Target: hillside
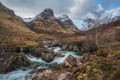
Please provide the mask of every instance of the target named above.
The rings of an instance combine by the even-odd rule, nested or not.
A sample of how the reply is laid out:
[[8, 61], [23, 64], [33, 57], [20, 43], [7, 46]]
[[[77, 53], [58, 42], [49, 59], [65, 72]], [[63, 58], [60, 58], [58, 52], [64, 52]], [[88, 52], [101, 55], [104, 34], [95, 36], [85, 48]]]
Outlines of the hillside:
[[0, 30], [1, 28], [0, 33], [0, 46], [3, 46], [1, 47], [6, 46], [24, 46], [31, 45], [29, 46], [34, 45], [36, 45], [36, 42], [33, 41], [37, 40], [38, 35], [33, 32], [28, 28], [27, 28], [25, 24], [20, 17], [16, 16], [13, 11], [4, 6], [0, 3]]
[[78, 72], [78, 74], [77, 79], [80, 80], [87, 80], [85, 79], [90, 80], [119, 80], [120, 78], [120, 63], [119, 65], [120, 61], [120, 20], [116, 20], [118, 21], [110, 22], [112, 23], [102, 25], [98, 27], [96, 27], [84, 32], [83, 34], [88, 36], [87, 37], [86, 39], [90, 39], [91, 40], [95, 43], [97, 44], [98, 48], [98, 50], [91, 53], [89, 53], [88, 60], [83, 64]]

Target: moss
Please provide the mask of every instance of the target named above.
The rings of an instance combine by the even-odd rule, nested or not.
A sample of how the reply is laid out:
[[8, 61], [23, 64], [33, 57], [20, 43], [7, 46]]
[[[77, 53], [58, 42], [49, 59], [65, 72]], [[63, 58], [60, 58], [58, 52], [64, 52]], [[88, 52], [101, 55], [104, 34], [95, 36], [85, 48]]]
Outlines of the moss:
[[113, 76], [113, 80], [120, 80], [120, 70], [116, 72], [115, 73]]

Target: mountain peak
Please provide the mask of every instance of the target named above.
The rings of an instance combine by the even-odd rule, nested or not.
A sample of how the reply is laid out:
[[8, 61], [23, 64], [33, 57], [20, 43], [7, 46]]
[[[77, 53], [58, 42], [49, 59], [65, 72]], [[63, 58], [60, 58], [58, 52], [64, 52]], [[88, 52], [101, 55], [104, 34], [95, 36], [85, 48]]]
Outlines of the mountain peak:
[[54, 15], [54, 13], [52, 9], [48, 8], [46, 8], [41, 14], [41, 16], [53, 17]]
[[52, 16], [54, 14], [53, 10], [50, 8], [46, 8], [46, 10], [45, 8], [43, 12], [50, 13]]
[[39, 14], [35, 17], [35, 20], [42, 20], [54, 18], [54, 13], [52, 9], [48, 8], [45, 9]]

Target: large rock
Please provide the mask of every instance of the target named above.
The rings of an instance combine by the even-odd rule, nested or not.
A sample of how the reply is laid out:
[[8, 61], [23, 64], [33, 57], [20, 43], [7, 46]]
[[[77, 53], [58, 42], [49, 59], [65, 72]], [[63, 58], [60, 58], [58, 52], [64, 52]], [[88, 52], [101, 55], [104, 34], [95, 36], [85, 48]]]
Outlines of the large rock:
[[81, 60], [76, 58], [71, 55], [69, 56], [65, 59], [65, 60], [63, 64], [65, 65], [63, 66], [70, 67], [72, 68], [73, 67], [78, 67], [82, 65], [82, 64]]
[[44, 48], [38, 47], [36, 48], [34, 48], [33, 53], [32, 51], [31, 55], [39, 58], [42, 58], [44, 61], [49, 62], [53, 61], [56, 56], [57, 56], [59, 55], [55, 55], [57, 54], [52, 51], [47, 49], [48, 48], [42, 47]]
[[7, 53], [3, 54], [4, 53], [0, 54], [0, 73], [6, 73], [21, 67], [27, 66], [31, 63], [30, 62], [23, 53], [18, 53], [20, 54], [16, 53]]
[[44, 71], [36, 74], [32, 80], [48, 80], [48, 78], [51, 78], [49, 77], [53, 75], [53, 71], [51, 70], [44, 70]]
[[32, 80], [76, 80], [75, 74], [73, 74], [73, 73], [66, 70], [52, 71], [54, 70], [46, 70], [39, 72], [36, 74], [35, 75]]
[[76, 66], [76, 62], [77, 64], [76, 59], [77, 58], [75, 58], [71, 55], [67, 57], [64, 62], [64, 65], [70, 67]]
[[50, 62], [54, 60], [55, 56], [52, 54], [47, 53], [43, 53], [41, 57], [41, 58], [47, 62]]

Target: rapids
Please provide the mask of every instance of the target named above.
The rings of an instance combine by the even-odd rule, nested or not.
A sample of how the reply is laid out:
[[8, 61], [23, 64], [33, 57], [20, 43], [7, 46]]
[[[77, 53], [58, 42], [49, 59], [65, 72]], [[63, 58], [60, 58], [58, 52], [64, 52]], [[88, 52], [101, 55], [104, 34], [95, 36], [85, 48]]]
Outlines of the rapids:
[[[31, 62], [36, 63], [41, 65], [38, 67], [43, 68], [49, 68], [49, 65], [56, 63], [58, 64], [63, 63], [66, 58], [70, 55], [75, 56], [73, 57], [79, 58], [80, 56], [81, 55], [77, 55], [75, 52], [69, 51], [62, 51], [61, 52], [60, 47], [54, 47], [53, 50], [55, 52], [59, 54], [60, 54], [60, 53], [64, 55], [64, 57], [56, 57], [52, 62], [48, 63], [43, 60], [40, 58], [35, 57], [30, 55], [26, 55], [26, 56]], [[25, 70], [20, 69], [10, 72], [6, 74], [0, 74], [0, 80], [32, 80], [31, 76], [33, 75], [29, 73], [33, 70], [28, 68], [29, 69]]]

